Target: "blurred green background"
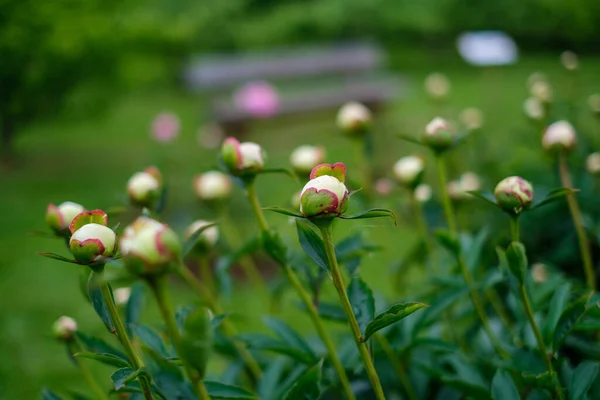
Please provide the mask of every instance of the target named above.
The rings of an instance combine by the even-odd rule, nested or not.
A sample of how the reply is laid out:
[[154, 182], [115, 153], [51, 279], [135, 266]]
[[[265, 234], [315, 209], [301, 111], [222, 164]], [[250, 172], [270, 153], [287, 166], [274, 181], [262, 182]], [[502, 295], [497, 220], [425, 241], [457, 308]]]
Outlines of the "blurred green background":
[[[452, 168], [451, 179], [468, 170], [477, 171], [488, 189], [507, 174], [531, 174], [548, 186], [556, 184], [553, 166], [538, 148], [540, 131], [523, 116], [522, 105], [528, 94], [526, 78], [535, 71], [545, 72], [554, 88], [557, 107], [553, 118], [565, 117], [564, 96], [572, 88], [576, 94], [576, 127], [599, 149], [600, 124], [587, 109], [587, 95], [600, 91], [600, 56], [597, 52], [597, 38], [600, 34], [600, 3], [594, 0], [568, 1], [551, 0], [494, 2], [469, 0], [283, 1], [237, 0], [217, 2], [165, 1], [61, 1], [41, 3], [30, 0], [0, 0], [0, 114], [3, 130], [3, 163], [0, 172], [0, 354], [0, 399], [37, 399], [41, 387], [84, 389], [78, 371], [49, 332], [53, 321], [63, 314], [73, 316], [85, 332], [107, 333], [79, 291], [77, 267], [36, 256], [37, 251], [67, 252], [60, 241], [31, 235], [30, 231], [43, 229], [46, 204], [71, 200], [93, 209], [123, 204], [128, 176], [152, 164], [159, 164], [168, 182], [170, 193], [166, 218], [180, 233], [193, 218], [212, 216], [197, 204], [192, 191], [192, 176], [217, 165], [217, 152], [198, 145], [198, 131], [207, 122], [206, 97], [188, 93], [180, 82], [181, 68], [192, 55], [221, 51], [239, 52], [285, 45], [329, 43], [333, 41], [369, 38], [383, 45], [390, 57], [389, 67], [406, 78], [409, 84], [405, 99], [384, 108], [375, 124], [375, 175], [389, 177], [392, 163], [401, 156], [421, 150], [394, 137], [396, 133], [418, 134], [437, 111], [424, 92], [422, 82], [430, 72], [439, 71], [448, 75], [453, 87], [444, 115], [454, 120], [464, 107], [480, 107], [485, 119], [475, 145], [461, 149]], [[290, 150], [300, 144], [323, 144], [327, 149], [329, 162], [345, 161], [351, 178], [356, 165], [350, 143], [336, 132], [334, 109], [305, 118], [256, 122], [248, 138], [265, 146], [271, 167], [287, 167]], [[383, 220], [345, 222], [337, 231], [338, 238], [360, 230], [388, 250], [369, 257], [362, 266], [362, 274], [371, 287], [393, 299], [419, 291], [419, 271], [406, 277], [403, 295], [397, 294], [390, 282], [390, 263], [401, 258], [416, 240], [409, 214], [403, 207], [401, 192], [376, 201], [400, 213], [399, 228]], [[467, 29], [504, 29], [516, 39], [521, 51], [517, 65], [486, 70], [466, 65], [455, 52], [455, 35]], [[261, 176], [257, 189], [264, 205], [286, 205], [299, 186], [285, 176]], [[262, 329], [256, 317], [264, 305], [251, 289], [240, 284], [228, 306], [249, 329]], [[173, 143], [159, 144], [150, 139], [150, 124], [156, 114], [167, 109], [181, 118], [181, 133]], [[239, 189], [230, 210], [245, 238], [256, 232], [254, 221]], [[574, 78], [561, 67], [558, 56], [565, 48], [580, 52], [581, 65]], [[281, 215], [267, 215], [269, 222], [278, 227], [292, 245], [297, 246], [293, 226]], [[302, 323], [291, 293], [282, 305], [282, 317], [301, 327]], [[474, 202], [462, 214], [463, 221], [488, 209]], [[92, 365], [103, 374], [103, 385], [110, 385], [108, 370]], [[177, 302], [192, 298], [183, 289]]]

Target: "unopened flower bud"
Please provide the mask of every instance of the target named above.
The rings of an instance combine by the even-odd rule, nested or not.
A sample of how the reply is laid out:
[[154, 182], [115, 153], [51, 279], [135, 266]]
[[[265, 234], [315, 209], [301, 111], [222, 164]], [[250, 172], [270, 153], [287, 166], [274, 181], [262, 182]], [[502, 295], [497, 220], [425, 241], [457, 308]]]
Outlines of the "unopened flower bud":
[[568, 121], [557, 121], [548, 126], [545, 131], [542, 138], [542, 145], [545, 150], [550, 151], [568, 151], [573, 149], [576, 144], [576, 135], [573, 127]]
[[447, 97], [450, 91], [450, 82], [446, 76], [446, 75], [439, 73], [431, 73], [426, 77], [425, 82], [425, 89], [428, 95], [434, 99], [443, 99]]
[[419, 156], [407, 156], [400, 159], [394, 164], [393, 169], [394, 175], [398, 183], [409, 188], [413, 188], [420, 183], [424, 169], [424, 162]]
[[194, 186], [195, 192], [198, 198], [203, 201], [212, 201], [225, 199], [229, 197], [231, 193], [231, 182], [229, 177], [224, 173], [217, 171], [209, 171], [207, 172], [196, 176], [194, 180]]
[[573, 71], [577, 69], [579, 65], [579, 58], [578, 58], [577, 54], [571, 51], [564, 51], [560, 56], [560, 61], [564, 68], [570, 71]]
[[375, 185], [375, 190], [378, 194], [382, 196], [386, 196], [390, 194], [393, 188], [391, 180], [387, 178], [380, 178], [376, 180]]
[[449, 197], [454, 200], [460, 200], [464, 198], [464, 194], [460, 186], [460, 181], [458, 180], [452, 180], [447, 183], [446, 188]]
[[372, 116], [368, 108], [362, 104], [355, 102], [351, 102], [342, 106], [337, 115], [337, 125], [343, 132], [349, 135], [360, 135], [365, 133], [371, 123]]
[[253, 176], [264, 169], [264, 154], [263, 150], [258, 144], [250, 142], [244, 142], [240, 143], [237, 139], [230, 137], [223, 142], [221, 150], [221, 155], [224, 163], [229, 173], [235, 176]]
[[527, 80], [527, 87], [530, 88], [537, 82], [542, 81], [546, 82], [547, 78], [545, 74], [539, 71], [537, 71], [529, 75], [529, 76]]
[[441, 151], [447, 149], [453, 144], [455, 137], [447, 121], [439, 117], [437, 117], [427, 124], [422, 140], [427, 145], [437, 151]]
[[120, 287], [122, 288], [115, 289], [113, 292], [114, 300], [117, 305], [123, 305], [127, 304], [131, 295], [131, 288], [129, 287]]
[[314, 167], [320, 164], [324, 161], [325, 155], [324, 149], [320, 147], [305, 145], [297, 147], [290, 155], [290, 162], [294, 170], [299, 174], [308, 175]]
[[532, 267], [532, 277], [535, 283], [544, 283], [548, 278], [548, 271], [546, 265], [542, 263], [535, 263]]
[[322, 164], [313, 168], [310, 177], [311, 180], [303, 187], [301, 194], [301, 204], [300, 211], [306, 217], [315, 217], [332, 218], [340, 215], [347, 209], [349, 192], [344, 183], [346, 175], [346, 169], [344, 163], [337, 163], [332, 165], [328, 164]]
[[69, 227], [73, 219], [79, 214], [85, 210], [83, 206], [73, 202], [67, 201], [57, 206], [50, 204], [48, 205], [46, 215], [46, 221], [49, 227], [58, 235], [70, 235]]
[[475, 173], [471, 172], [467, 172], [462, 174], [458, 180], [450, 181], [448, 184], [447, 189], [450, 197], [454, 200], [469, 200], [473, 197], [467, 192], [478, 190], [481, 188], [481, 181], [479, 177]]
[[536, 98], [544, 103], [552, 103], [552, 89], [549, 83], [545, 81], [541, 80], [533, 83], [530, 88], [530, 95]]
[[137, 275], [154, 275], [164, 273], [173, 265], [179, 261], [181, 254], [182, 248], [177, 236], [171, 228], [153, 219], [145, 217], [140, 217], [127, 227], [126, 227], [120, 241], [120, 249], [125, 265], [130, 272]]
[[66, 341], [73, 339], [73, 333], [77, 331], [78, 327], [76, 321], [68, 316], [63, 316], [53, 323], [53, 333], [55, 337], [59, 340]]
[[414, 192], [414, 196], [417, 201], [421, 203], [423, 203], [427, 202], [431, 199], [432, 195], [432, 187], [427, 184], [420, 184], [415, 188]]
[[129, 180], [127, 184], [127, 191], [130, 199], [133, 204], [138, 206], [151, 208], [155, 202], [159, 199], [162, 191], [162, 177], [159, 171], [156, 167], [150, 167], [143, 171], [135, 173]]
[[[213, 247], [216, 243], [219, 237], [219, 230], [217, 226], [212, 226], [202, 231], [195, 241], [194, 247], [192, 251], [198, 254], [204, 254]], [[212, 223], [207, 221], [201, 220], [195, 220], [186, 230], [184, 236], [186, 242], [200, 229]]]
[[481, 110], [472, 106], [471, 108], [467, 108], [463, 110], [460, 114], [460, 119], [462, 123], [466, 128], [467, 130], [472, 131], [482, 128], [484, 118]]
[[586, 160], [586, 168], [589, 174], [596, 175], [600, 174], [600, 152], [596, 152], [589, 155]]
[[72, 234], [69, 243], [70, 250], [77, 262], [84, 265], [89, 265], [101, 260], [103, 257], [110, 257], [114, 255], [116, 250], [116, 235], [114, 231], [107, 227], [107, 214], [100, 210], [94, 210], [81, 213], [74, 218], [70, 226]]
[[600, 94], [596, 93], [597, 94], [593, 94], [588, 97], [588, 104], [593, 114], [597, 116], [600, 116]]
[[545, 113], [544, 107], [542, 103], [538, 98], [534, 97], [530, 97], [525, 100], [523, 107], [523, 111], [527, 117], [533, 120], [543, 120]]
[[494, 194], [498, 206], [508, 212], [517, 214], [530, 207], [533, 201], [534, 197], [532, 185], [521, 177], [515, 176], [511, 176], [500, 181], [495, 187]]

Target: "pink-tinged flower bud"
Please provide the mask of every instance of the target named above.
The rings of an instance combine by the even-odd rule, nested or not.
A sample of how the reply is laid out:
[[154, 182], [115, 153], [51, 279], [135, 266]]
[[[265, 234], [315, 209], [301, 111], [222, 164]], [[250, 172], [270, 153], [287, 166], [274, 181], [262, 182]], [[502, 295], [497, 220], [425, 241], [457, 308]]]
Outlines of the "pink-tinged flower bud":
[[542, 120], [545, 115], [545, 110], [543, 105], [541, 101], [535, 97], [530, 97], [525, 100], [523, 106], [523, 110], [526, 116], [533, 120]]
[[230, 196], [232, 188], [231, 181], [227, 175], [218, 171], [210, 171], [196, 176], [194, 180], [194, 186], [195, 192], [198, 198], [203, 201], [213, 201], [226, 199]]
[[162, 191], [162, 177], [159, 171], [156, 167], [150, 167], [145, 170], [134, 174], [129, 180], [127, 184], [127, 191], [130, 199], [133, 204], [142, 207], [147, 207], [151, 208], [155, 202], [159, 199]]
[[530, 88], [530, 95], [536, 98], [544, 103], [551, 103], [553, 98], [552, 93], [552, 88], [548, 82], [543, 80], [540, 80], [533, 83]]
[[375, 190], [378, 194], [382, 196], [386, 196], [390, 194], [391, 193], [393, 189], [393, 185], [391, 180], [387, 178], [380, 178], [376, 180], [375, 185]]
[[157, 114], [152, 123], [151, 134], [154, 139], [159, 142], [169, 142], [173, 140], [178, 136], [180, 129], [180, 121], [178, 116], [172, 113], [168, 112], [164, 112]]
[[67, 316], [63, 316], [54, 322], [52, 330], [55, 337], [59, 340], [64, 341], [68, 341], [73, 339], [74, 335], [73, 334], [79, 329], [75, 320]]
[[168, 226], [150, 218], [144, 217], [140, 217], [127, 227], [126, 227], [120, 241], [120, 248], [126, 268], [133, 274], [146, 276], [160, 274], [167, 272], [169, 268], [178, 262], [181, 256], [182, 248], [177, 236]]
[[131, 288], [129, 287], [123, 287], [116, 289], [113, 291], [113, 295], [115, 303], [115, 304], [119, 305], [123, 305], [127, 304], [131, 295]]
[[311, 172], [314, 167], [324, 162], [325, 152], [322, 147], [304, 145], [296, 148], [290, 155], [290, 162], [293, 168], [298, 174], [307, 175]]
[[542, 263], [535, 263], [532, 267], [532, 277], [535, 283], [539, 284], [547, 281], [549, 273], [546, 265]]
[[[201, 254], [205, 253], [213, 247], [217, 243], [219, 236], [219, 230], [217, 226], [213, 226], [202, 231], [196, 240], [193, 250], [196, 253]], [[186, 243], [190, 239], [192, 235], [200, 229], [212, 223], [204, 220], [195, 220], [186, 230], [184, 235]]]
[[473, 107], [469, 108], [462, 110], [459, 117], [462, 123], [468, 131], [473, 131], [479, 129], [483, 126], [484, 117], [482, 112], [480, 109]]
[[349, 192], [344, 183], [346, 175], [346, 169], [344, 163], [338, 163], [334, 164], [321, 164], [312, 169], [310, 180], [304, 187], [301, 193], [301, 204], [300, 211], [306, 217], [310, 217], [333, 218], [342, 214], [347, 209]]
[[467, 192], [481, 189], [481, 180], [475, 173], [471, 172], [467, 172], [462, 174], [458, 180], [450, 181], [448, 184], [447, 189], [450, 197], [454, 200], [469, 200], [473, 197]]
[[398, 183], [409, 188], [413, 188], [420, 183], [424, 169], [424, 162], [419, 156], [407, 156], [400, 159], [394, 164], [393, 169], [394, 175]]
[[350, 102], [342, 106], [337, 115], [337, 125], [343, 132], [351, 136], [364, 134], [368, 129], [371, 123], [372, 118], [370, 110], [362, 104], [355, 102]]
[[588, 104], [593, 114], [597, 116], [600, 116], [600, 94], [596, 93], [597, 94], [593, 94], [588, 97]]
[[57, 235], [66, 236], [70, 235], [69, 227], [73, 219], [79, 214], [85, 211], [84, 207], [76, 203], [67, 201], [57, 206], [50, 204], [48, 205], [46, 215], [46, 221], [48, 225]]
[[600, 174], [600, 152], [596, 152], [591, 154], [586, 158], [586, 168], [589, 174], [596, 175]]
[[579, 68], [579, 59], [576, 53], [575, 53], [571, 51], [564, 51], [560, 56], [560, 61], [564, 68], [570, 71], [573, 71]]
[[440, 100], [445, 98], [449, 95], [450, 89], [450, 82], [446, 76], [446, 75], [439, 73], [432, 73], [426, 77], [425, 82], [425, 89], [428, 95], [434, 99]]
[[84, 212], [78, 215], [72, 222], [70, 227], [72, 234], [69, 244], [70, 249], [76, 261], [81, 264], [88, 265], [100, 261], [104, 257], [110, 257], [115, 254], [117, 237], [114, 231], [107, 227], [107, 218], [105, 213], [100, 210], [94, 210], [89, 212]]
[[442, 118], [437, 117], [428, 123], [425, 129], [425, 132], [422, 138], [423, 143], [435, 150], [440, 151], [447, 149], [453, 144], [455, 137], [448, 122]]
[[542, 145], [545, 150], [552, 151], [572, 150], [576, 144], [576, 135], [573, 127], [568, 121], [557, 121], [548, 126], [545, 131], [542, 138]]
[[524, 210], [529, 208], [533, 202], [534, 196], [532, 185], [521, 177], [515, 176], [511, 176], [500, 181], [495, 187], [494, 194], [498, 206], [508, 212], [517, 214]]
[[252, 176], [263, 170], [265, 154], [263, 150], [258, 144], [250, 142], [244, 142], [240, 143], [237, 139], [230, 137], [223, 142], [221, 150], [221, 155], [224, 163], [229, 173], [235, 176]]
[[414, 196], [417, 201], [421, 203], [423, 203], [427, 202], [431, 199], [432, 195], [432, 187], [427, 184], [420, 184], [415, 188], [414, 192]]

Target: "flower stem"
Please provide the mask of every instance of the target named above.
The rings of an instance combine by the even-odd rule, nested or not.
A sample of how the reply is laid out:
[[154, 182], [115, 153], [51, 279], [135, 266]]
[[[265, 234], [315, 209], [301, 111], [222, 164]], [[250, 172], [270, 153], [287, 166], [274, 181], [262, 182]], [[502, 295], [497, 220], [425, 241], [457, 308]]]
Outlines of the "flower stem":
[[183, 350], [181, 347], [181, 334], [176, 322], [173, 311], [169, 294], [167, 288], [167, 276], [160, 276], [153, 279], [149, 279], [148, 282], [155, 296], [162, 318], [166, 325], [169, 336], [178, 354], [183, 362], [184, 369], [195, 390], [202, 400], [211, 400], [209, 396], [198, 372], [191, 367], [188, 363], [184, 361]]
[[[77, 357], [73, 357], [79, 368], [84, 378], [94, 393], [98, 400], [109, 400], [108, 396], [102, 389], [94, 377], [85, 364], [81, 359]], [[68, 345], [69, 351], [73, 354], [83, 350], [82, 346], [74, 340], [69, 341]]]
[[423, 211], [423, 208], [421, 204], [415, 197], [414, 189], [409, 192], [410, 197], [411, 207], [413, 208], [413, 212], [418, 231], [422, 238], [426, 246], [427, 252], [430, 257], [433, 253], [433, 246], [430, 235], [429, 236], [427, 225]]
[[386, 355], [390, 361], [402, 384], [407, 394], [409, 400], [418, 400], [418, 397], [413, 386], [410, 381], [403, 366], [398, 358], [394, 352], [389, 342], [386, 337], [378, 333], [377, 332], [374, 336], [377, 341]]
[[[582, 214], [577, 200], [573, 194], [567, 194], [567, 201], [578, 238], [580, 248], [580, 252], [583, 263], [587, 286], [595, 292], [596, 290], [596, 280], [590, 249], [589, 243], [582, 219]], [[559, 170], [562, 186], [572, 189], [572, 183], [567, 161], [566, 154], [562, 151], [559, 155]]]
[[208, 258], [205, 256], [199, 257], [201, 279], [205, 282], [209, 289], [213, 294], [217, 294], [217, 287], [213, 278], [213, 274], [211, 268]]
[[353, 393], [347, 376], [344, 368], [336, 352], [335, 346], [323, 324], [316, 308], [312, 302], [309, 294], [303, 287], [296, 274], [288, 264], [283, 267], [284, 271], [290, 282], [297, 292], [307, 310], [312, 321], [316, 329], [328, 352], [330, 360], [340, 379], [344, 391], [348, 400], [354, 400], [355, 398]]
[[[210, 311], [215, 315], [225, 314], [219, 303], [205, 285], [188, 269], [183, 265], [176, 269], [176, 273], [190, 286], [194, 288], [203, 298]], [[258, 380], [262, 374], [261, 368], [252, 355], [243, 345], [233, 339], [237, 336], [237, 331], [232, 323], [228, 319], [224, 319], [221, 324], [221, 327], [226, 336], [231, 338], [240, 356], [244, 362], [255, 380]]]
[[268, 231], [269, 227], [267, 222], [262, 211], [255, 188], [255, 181], [252, 181], [246, 184], [247, 195], [255, 215], [256, 215], [261, 231]]
[[[538, 326], [535, 320], [533, 311], [529, 297], [527, 293], [525, 285], [521, 283], [520, 288], [520, 292], [522, 299], [525, 313], [535, 335], [541, 355], [545, 363], [548, 372], [552, 375], [554, 375], [554, 371], [551, 360], [548, 353]], [[564, 395], [563, 390], [560, 384], [554, 376], [553, 379], [559, 399], [564, 400]]]
[[511, 238], [513, 242], [520, 242], [520, 231], [518, 215], [516, 216], [511, 216], [510, 219], [511, 234]]
[[442, 198], [443, 207], [445, 215], [449, 230], [452, 234], [456, 234], [456, 225], [453, 208], [451, 202], [447, 189], [447, 181], [446, 170], [443, 158], [441, 155], [436, 155], [435, 160], [438, 174], [439, 184], [440, 188], [439, 188]]
[[[108, 311], [115, 328], [115, 333], [118, 339], [125, 350], [130, 362], [135, 370], [138, 370], [145, 365], [142, 360], [137, 354], [129, 338], [112, 297], [108, 283], [104, 278], [104, 268], [98, 270], [94, 273], [97, 275], [99, 287]], [[153, 397], [149, 380], [144, 376], [139, 376], [138, 379], [144, 395], [145, 399], [150, 400], [155, 399]]]
[[368, 376], [376, 396], [377, 400], [385, 400], [385, 396], [378, 376], [366, 345], [365, 343], [361, 341], [362, 335], [355, 315], [347, 295], [340, 268], [335, 255], [335, 250], [332, 237], [331, 225], [323, 227], [319, 227], [322, 235], [326, 254], [330, 265], [332, 280], [340, 298], [341, 303], [349, 323], [355, 342], [364, 364]]

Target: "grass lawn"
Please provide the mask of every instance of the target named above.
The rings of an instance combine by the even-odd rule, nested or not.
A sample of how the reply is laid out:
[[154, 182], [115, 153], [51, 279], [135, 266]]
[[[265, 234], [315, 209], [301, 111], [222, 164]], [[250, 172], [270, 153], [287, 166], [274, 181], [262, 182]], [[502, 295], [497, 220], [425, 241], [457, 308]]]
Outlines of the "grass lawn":
[[[108, 111], [85, 121], [71, 121], [65, 117], [31, 126], [18, 137], [19, 163], [14, 169], [0, 171], [0, 226], [0, 354], [4, 355], [0, 368], [0, 399], [35, 399], [42, 387], [85, 389], [77, 369], [66, 357], [63, 347], [52, 338], [51, 325], [61, 314], [75, 317], [82, 330], [107, 336], [90, 306], [80, 293], [77, 267], [40, 257], [35, 252], [48, 251], [67, 254], [61, 241], [29, 235], [30, 230], [43, 229], [46, 204], [71, 200], [92, 208], [106, 208], [123, 202], [125, 182], [131, 174], [153, 164], [160, 165], [171, 189], [166, 220], [180, 233], [193, 218], [211, 216], [196, 204], [191, 184], [193, 175], [216, 165], [216, 154], [197, 145], [197, 132], [202, 123], [202, 100], [177, 91], [157, 90], [116, 96]], [[452, 81], [452, 98], [444, 113], [454, 117], [463, 107], [478, 106], [485, 113], [485, 125], [474, 147], [465, 147], [457, 161], [453, 174], [478, 167], [488, 188], [502, 177], [539, 162], [538, 135], [523, 117], [522, 104], [527, 94], [525, 83], [529, 73], [540, 70], [548, 74], [559, 93], [567, 83], [556, 54], [524, 58], [518, 65], [503, 69], [483, 70], [466, 66], [454, 58], [430, 57], [420, 53], [395, 52], [391, 63], [411, 84], [405, 100], [387, 107], [376, 125], [376, 173], [385, 176], [397, 158], [419, 149], [394, 138], [395, 133], [419, 134], [436, 112], [422, 91], [423, 78], [431, 71], [445, 72]], [[350, 179], [355, 171], [351, 144], [337, 133], [333, 123], [336, 112], [330, 111], [313, 118], [297, 118], [286, 121], [257, 123], [249, 139], [262, 144], [268, 153], [269, 167], [288, 167], [288, 154], [299, 144], [323, 144], [328, 150], [328, 161], [347, 163]], [[403, 255], [416, 239], [408, 213], [403, 212], [397, 229], [387, 220], [339, 222], [336, 233], [339, 238], [356, 231], [362, 231], [387, 250], [367, 258], [361, 268], [363, 277], [377, 291], [391, 300], [401, 300], [390, 285], [389, 264]], [[265, 304], [251, 289], [240, 287], [226, 307], [238, 315], [239, 323], [253, 330], [262, 329], [261, 322], [248, 316], [258, 315]], [[258, 189], [263, 205], [287, 205], [298, 185], [282, 174], [259, 177]], [[151, 119], [161, 110], [172, 110], [182, 118], [181, 136], [172, 144], [160, 146], [151, 141], [148, 133]], [[585, 111], [586, 95], [600, 91], [600, 59], [584, 59], [575, 87], [582, 96], [580, 124], [588, 129], [595, 125]], [[231, 205], [231, 214], [243, 236], [249, 238], [257, 229], [240, 190]], [[297, 326], [307, 326], [294, 305], [295, 297], [289, 292], [281, 308], [281, 316]], [[294, 228], [285, 217], [273, 214], [266, 217], [293, 245], [297, 245]], [[406, 292], [416, 292], [421, 274], [418, 270], [406, 279]], [[380, 205], [399, 209], [398, 196], [378, 200]], [[103, 385], [110, 386], [109, 370], [92, 363], [91, 367], [102, 371]], [[178, 290], [177, 302], [192, 298], [185, 290]], [[145, 318], [153, 322], [155, 316], [150, 312]], [[436, 184], [429, 174], [427, 181]]]

